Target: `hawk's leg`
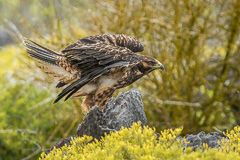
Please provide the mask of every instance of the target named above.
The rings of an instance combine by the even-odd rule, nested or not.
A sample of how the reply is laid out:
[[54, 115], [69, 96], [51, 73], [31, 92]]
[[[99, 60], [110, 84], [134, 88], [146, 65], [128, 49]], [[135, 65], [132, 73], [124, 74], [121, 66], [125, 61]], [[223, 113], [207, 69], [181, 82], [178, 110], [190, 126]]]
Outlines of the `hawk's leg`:
[[105, 106], [109, 100], [112, 96], [115, 90], [114, 88], [109, 88], [101, 92], [97, 92], [95, 95], [95, 105], [96, 105], [100, 107], [100, 109], [104, 109], [105, 107]]
[[92, 94], [85, 96], [85, 97], [81, 105], [84, 109], [86, 112], [90, 110], [93, 105], [94, 107], [94, 102], [95, 98], [94, 95], [90, 95]]

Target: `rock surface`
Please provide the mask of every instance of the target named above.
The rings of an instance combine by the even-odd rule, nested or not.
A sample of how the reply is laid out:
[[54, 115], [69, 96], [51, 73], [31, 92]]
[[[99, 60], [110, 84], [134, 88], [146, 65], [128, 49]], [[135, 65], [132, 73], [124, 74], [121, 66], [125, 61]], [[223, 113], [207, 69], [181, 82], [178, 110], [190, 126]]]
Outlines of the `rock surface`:
[[[209, 148], [217, 148], [221, 146], [218, 143], [218, 141], [221, 142], [221, 140], [224, 136], [225, 137], [223, 133], [215, 132], [207, 133], [207, 134], [203, 131], [197, 134], [198, 135], [189, 134], [185, 136], [186, 142], [188, 142], [189, 143], [184, 143], [184, 147], [192, 147], [194, 151], [198, 148], [202, 148], [203, 144], [203, 143], [207, 144]], [[183, 142], [183, 138], [181, 137], [178, 138], [181, 139]]]
[[77, 135], [80, 136], [86, 135], [91, 136], [94, 138], [99, 139], [106, 133], [108, 133], [111, 131], [119, 131], [122, 126], [125, 127], [131, 127], [132, 123], [135, 122], [141, 121], [143, 126], [144, 126], [148, 125], [144, 110], [140, 92], [139, 91], [135, 89], [131, 89], [131, 90], [124, 93], [120, 93], [117, 98], [111, 98], [107, 105], [105, 109], [101, 110], [100, 110], [98, 106], [94, 106], [87, 114], [85, 118], [82, 123], [78, 126], [77, 131]]
[[45, 152], [48, 153], [55, 147], [60, 149], [64, 144], [71, 145], [70, 140], [75, 137], [86, 135], [91, 136], [99, 140], [106, 132], [107, 134], [111, 131], [118, 131], [122, 127], [131, 127], [132, 123], [135, 122], [141, 121], [143, 127], [144, 126], [148, 125], [144, 110], [143, 104], [140, 92], [136, 89], [132, 88], [131, 90], [124, 93], [120, 93], [117, 98], [111, 98], [106, 106], [106, 108], [102, 110], [97, 106], [92, 107], [85, 117], [82, 123], [78, 126], [77, 131], [77, 136], [72, 136], [63, 139], [58, 142], [48, 150]]
[[49, 149], [46, 151], [44, 152], [47, 154], [49, 154], [52, 149], [53, 151], [54, 147], [56, 148], [60, 148], [64, 146], [66, 143], [69, 147], [71, 144], [71, 140], [77, 137], [78, 136], [71, 136], [67, 138], [64, 138], [59, 141]]

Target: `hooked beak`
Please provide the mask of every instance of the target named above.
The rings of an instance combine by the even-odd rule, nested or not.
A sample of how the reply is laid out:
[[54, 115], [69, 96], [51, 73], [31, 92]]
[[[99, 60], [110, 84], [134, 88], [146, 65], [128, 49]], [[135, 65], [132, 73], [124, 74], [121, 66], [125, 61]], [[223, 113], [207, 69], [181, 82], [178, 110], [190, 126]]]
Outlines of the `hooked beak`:
[[159, 69], [164, 70], [164, 66], [161, 64], [159, 68], [158, 66]]
[[160, 63], [158, 64], [160, 65], [154, 66], [154, 68], [164, 70], [164, 66]]

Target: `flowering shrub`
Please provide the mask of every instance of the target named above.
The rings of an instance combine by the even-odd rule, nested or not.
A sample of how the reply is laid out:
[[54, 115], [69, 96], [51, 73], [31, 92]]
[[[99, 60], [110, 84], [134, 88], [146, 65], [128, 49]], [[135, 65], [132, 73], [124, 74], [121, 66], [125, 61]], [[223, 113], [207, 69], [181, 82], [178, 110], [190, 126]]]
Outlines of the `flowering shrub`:
[[76, 138], [72, 140], [72, 146], [65, 146], [60, 149], [54, 148], [47, 156], [44, 152], [39, 159], [43, 159], [47, 160], [54, 159], [89, 159], [93, 160], [95, 159], [99, 160], [112, 159], [139, 159], [143, 160], [156, 159], [173, 159], [171, 160], [180, 159], [184, 160], [193, 159], [235, 159], [240, 159], [240, 127], [235, 127], [230, 133], [226, 133], [226, 136], [229, 137], [229, 140], [223, 139], [222, 142], [221, 147], [217, 149], [208, 148], [206, 144], [200, 149], [194, 152], [191, 148], [184, 149], [181, 141], [175, 138], [182, 132], [182, 128], [178, 128], [174, 130], [170, 129], [162, 131], [158, 141], [155, 133], [155, 129], [147, 127], [142, 128], [140, 123], [134, 123], [130, 129], [123, 128], [118, 132], [114, 132], [104, 137], [99, 141], [95, 140], [93, 143], [89, 143], [92, 139], [92, 137], [85, 136]]

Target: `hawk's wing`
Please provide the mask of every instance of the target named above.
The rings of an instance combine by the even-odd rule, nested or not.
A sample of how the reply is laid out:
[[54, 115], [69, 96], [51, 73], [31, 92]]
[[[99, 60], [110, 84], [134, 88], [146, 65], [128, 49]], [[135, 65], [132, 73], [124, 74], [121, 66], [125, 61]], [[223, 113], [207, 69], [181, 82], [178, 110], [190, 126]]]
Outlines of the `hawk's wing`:
[[102, 75], [107, 73], [111, 74], [111, 68], [124, 66], [126, 67], [139, 63], [141, 55], [136, 54], [133, 52], [142, 51], [144, 47], [136, 39], [123, 35], [98, 35], [96, 36], [92, 36], [84, 38], [79, 40], [75, 43], [68, 46], [63, 50], [61, 51], [64, 56], [73, 69], [80, 72], [80, 78], [78, 79], [63, 90], [58, 96], [55, 102], [59, 101], [61, 98], [68, 94], [65, 100], [66, 100], [77, 91], [86, 84], [97, 78]]
[[140, 52], [144, 50], [144, 47], [139, 41], [132, 37], [121, 34], [101, 34], [103, 35], [98, 35], [90, 36], [83, 38], [72, 44], [68, 46], [63, 50], [60, 52], [64, 53], [68, 53], [67, 52], [72, 50], [73, 49], [78, 49], [84, 46], [85, 45], [89, 45], [99, 43], [109, 44], [109, 45], [121, 47], [125, 47], [129, 49], [133, 52]]

